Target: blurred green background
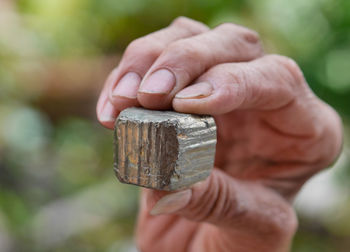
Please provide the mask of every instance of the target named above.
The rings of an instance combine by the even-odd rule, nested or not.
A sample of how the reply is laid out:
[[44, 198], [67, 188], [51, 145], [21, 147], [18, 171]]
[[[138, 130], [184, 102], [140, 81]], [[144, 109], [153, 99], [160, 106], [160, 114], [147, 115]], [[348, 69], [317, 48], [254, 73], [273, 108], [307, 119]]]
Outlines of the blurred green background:
[[116, 65], [124, 49], [133, 39], [166, 26], [177, 16], [184, 15], [203, 22], [212, 27], [223, 22], [233, 22], [247, 26], [258, 31], [262, 37], [267, 52], [288, 55], [299, 63], [310, 85], [317, 95], [333, 106], [342, 116], [345, 129], [344, 151], [333, 168], [318, 175], [305, 186], [295, 202], [300, 221], [300, 227], [293, 245], [293, 251], [350, 251], [350, 154], [349, 150], [350, 88], [350, 0], [267, 0], [263, 1], [243, 0], [0, 0], [0, 252], [24, 251], [28, 252], [67, 251], [135, 251], [132, 238], [137, 206], [138, 191], [134, 187], [120, 184], [115, 180], [112, 168], [112, 133], [98, 124], [95, 117], [95, 105], [100, 88], [109, 71]]

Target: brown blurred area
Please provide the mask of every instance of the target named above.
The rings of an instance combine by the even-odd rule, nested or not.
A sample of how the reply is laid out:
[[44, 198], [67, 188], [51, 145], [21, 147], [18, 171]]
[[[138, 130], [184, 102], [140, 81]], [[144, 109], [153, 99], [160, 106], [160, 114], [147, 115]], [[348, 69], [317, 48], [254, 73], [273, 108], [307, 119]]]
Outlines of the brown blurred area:
[[96, 102], [105, 80], [109, 73], [118, 63], [120, 56], [108, 56], [106, 57], [71, 59], [66, 59], [54, 61], [45, 59], [42, 63], [45, 67], [44, 71], [32, 72], [23, 76], [23, 80], [29, 79], [31, 83], [37, 82], [42, 84], [40, 95], [34, 104], [48, 115], [54, 121], [69, 115], [76, 116], [81, 116], [94, 119]]

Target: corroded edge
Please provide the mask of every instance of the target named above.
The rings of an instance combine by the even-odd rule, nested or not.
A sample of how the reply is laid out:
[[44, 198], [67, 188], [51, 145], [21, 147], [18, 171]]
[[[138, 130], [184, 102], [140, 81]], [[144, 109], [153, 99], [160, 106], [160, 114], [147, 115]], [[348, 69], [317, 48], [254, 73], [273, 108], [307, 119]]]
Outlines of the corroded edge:
[[[152, 183], [144, 184], [140, 183], [140, 175], [137, 179], [137, 183], [132, 182], [123, 176], [120, 176], [120, 170], [118, 169], [119, 161], [119, 147], [118, 127], [118, 123], [124, 120], [126, 122], [131, 121], [127, 119], [129, 119], [136, 124], [137, 121], [142, 122], [142, 119], [154, 118], [158, 117], [157, 112], [158, 113], [167, 113], [170, 115], [168, 120], [154, 122], [150, 120], [146, 124], [151, 123], [160, 124], [165, 123], [165, 125], [173, 126], [175, 130], [175, 134], [179, 133], [175, 125], [180, 125], [180, 119], [176, 117], [179, 115], [182, 120], [187, 116], [193, 118], [202, 120], [205, 124], [209, 123], [206, 120], [210, 119], [211, 116], [205, 115], [195, 115], [175, 112], [173, 111], [150, 111], [145, 109], [135, 108], [138, 110], [144, 110], [143, 112], [145, 117], [141, 119], [136, 118], [138, 117], [129, 118], [121, 113], [116, 120], [114, 130], [114, 171], [119, 181], [126, 184], [131, 184], [148, 188], [156, 189], [161, 190], [169, 191], [182, 189], [188, 187], [186, 184], [182, 185], [171, 185], [171, 178], [177, 174], [176, 169], [178, 164], [176, 159], [173, 161], [174, 165], [173, 169], [167, 171], [166, 176], [169, 180], [165, 184], [163, 178], [158, 185], [152, 185]], [[205, 179], [210, 175], [211, 169], [199, 180], [195, 182], [198, 182]], [[215, 121], [212, 117], [212, 121], [211, 126], [216, 129], [216, 125]], [[215, 148], [217, 137], [216, 130], [214, 130], [215, 136], [215, 141], [214, 148]], [[178, 148], [179, 148], [179, 144], [178, 139], [176, 134], [175, 139], [176, 139]], [[148, 116], [148, 112], [154, 112], [154, 114]], [[215, 149], [214, 149], [213, 157], [215, 160]], [[162, 127], [166, 129], [166, 126]], [[180, 152], [178, 150], [178, 155]], [[138, 170], [140, 167], [138, 165]], [[209, 128], [209, 125], [206, 126]], [[172, 121], [172, 123], [169, 122]], [[158, 175], [161, 176], [161, 174]]]

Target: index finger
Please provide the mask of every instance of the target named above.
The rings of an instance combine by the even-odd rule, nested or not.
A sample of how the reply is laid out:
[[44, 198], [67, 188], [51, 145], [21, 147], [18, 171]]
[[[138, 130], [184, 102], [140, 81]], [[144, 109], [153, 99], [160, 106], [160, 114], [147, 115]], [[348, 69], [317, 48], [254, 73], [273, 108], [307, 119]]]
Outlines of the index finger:
[[[102, 92], [98, 104], [103, 107], [101, 104], [109, 104], [114, 106], [114, 109], [120, 111], [128, 107], [135, 106], [139, 106], [137, 99], [137, 93], [141, 80], [153, 63], [167, 46], [172, 42], [182, 38], [186, 38], [209, 30], [209, 28], [202, 23], [183, 17], [179, 17], [172, 22], [168, 27], [135, 40], [128, 46], [118, 66], [118, 70], [113, 70], [116, 72], [107, 80], [106, 87]], [[111, 122], [115, 120], [116, 113], [112, 114], [110, 112], [110, 108], [105, 110], [100, 108], [97, 112], [101, 123], [111, 129]]]

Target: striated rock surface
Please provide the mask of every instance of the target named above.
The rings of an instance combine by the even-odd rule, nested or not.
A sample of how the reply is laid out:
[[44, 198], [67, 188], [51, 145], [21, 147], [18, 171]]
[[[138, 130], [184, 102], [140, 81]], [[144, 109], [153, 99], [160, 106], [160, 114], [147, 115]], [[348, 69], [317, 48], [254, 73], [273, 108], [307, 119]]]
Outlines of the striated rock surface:
[[216, 127], [214, 119], [209, 116], [201, 116], [188, 114], [178, 113], [171, 111], [160, 111], [148, 110], [140, 108], [128, 108], [121, 112], [115, 123], [115, 171], [118, 179], [122, 182], [160, 190], [165, 190], [169, 191], [183, 189], [191, 185], [208, 177], [213, 166], [214, 162], [216, 142]]

